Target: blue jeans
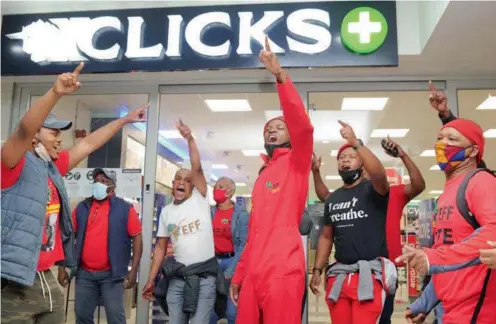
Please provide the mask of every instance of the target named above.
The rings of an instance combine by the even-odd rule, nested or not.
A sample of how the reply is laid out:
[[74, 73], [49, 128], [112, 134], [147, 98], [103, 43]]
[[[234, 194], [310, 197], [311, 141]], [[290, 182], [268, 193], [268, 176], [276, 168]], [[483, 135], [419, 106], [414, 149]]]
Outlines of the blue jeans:
[[208, 277], [200, 279], [200, 287], [198, 303], [196, 311], [193, 316], [183, 313], [182, 306], [183, 308], [183, 293], [185, 282], [179, 279], [174, 279], [170, 281], [167, 293], [167, 301], [169, 316], [169, 324], [203, 324], [208, 323], [212, 315], [216, 299], [216, 277]]
[[79, 268], [76, 279], [75, 296], [75, 304], [76, 324], [94, 324], [94, 315], [96, 308], [101, 303], [104, 307], [108, 324], [126, 324], [126, 320], [124, 306], [124, 293], [123, 280], [113, 280], [110, 271], [96, 272], [89, 272]]
[[[227, 302], [227, 306], [226, 313], [228, 324], [235, 324], [237, 312], [237, 309], [228, 295]], [[225, 259], [218, 259], [220, 268], [224, 272], [230, 267], [233, 260], [233, 258], [227, 258]], [[211, 319], [210, 324], [216, 324], [219, 319], [216, 313], [214, 312]], [[227, 291], [229, 291], [230, 281], [231, 280], [227, 280], [226, 285]]]

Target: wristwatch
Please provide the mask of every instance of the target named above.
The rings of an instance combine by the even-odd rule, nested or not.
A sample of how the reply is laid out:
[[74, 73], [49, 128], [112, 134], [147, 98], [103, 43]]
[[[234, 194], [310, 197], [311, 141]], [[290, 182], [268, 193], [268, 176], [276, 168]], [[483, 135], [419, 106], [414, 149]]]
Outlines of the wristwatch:
[[360, 139], [358, 139], [358, 145], [354, 146], [353, 147], [354, 150], [356, 150], [363, 146], [364, 146], [363, 141]]

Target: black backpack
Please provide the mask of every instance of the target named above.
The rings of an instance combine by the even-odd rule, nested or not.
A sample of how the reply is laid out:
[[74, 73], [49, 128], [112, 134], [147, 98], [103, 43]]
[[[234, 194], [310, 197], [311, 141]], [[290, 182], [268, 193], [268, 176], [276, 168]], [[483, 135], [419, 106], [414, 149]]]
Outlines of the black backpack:
[[[478, 168], [467, 173], [460, 186], [457, 192], [456, 201], [457, 208], [459, 212], [472, 227], [476, 230], [481, 227], [480, 226], [475, 217], [470, 210], [466, 198], [466, 192], [470, 181], [473, 176], [480, 172], [487, 172], [496, 177], [495, 173], [489, 169], [483, 168]], [[476, 324], [478, 316], [481, 310], [484, 300], [486, 293], [487, 288], [491, 274], [491, 269], [488, 269], [484, 281], [481, 293], [472, 318], [470, 324]]]

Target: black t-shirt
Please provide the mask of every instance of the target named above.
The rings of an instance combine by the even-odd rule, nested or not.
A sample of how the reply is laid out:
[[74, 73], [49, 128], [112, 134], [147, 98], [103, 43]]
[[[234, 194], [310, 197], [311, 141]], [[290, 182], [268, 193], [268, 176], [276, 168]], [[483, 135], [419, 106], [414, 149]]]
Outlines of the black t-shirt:
[[335, 259], [339, 262], [345, 264], [353, 264], [361, 260], [369, 261], [381, 256], [388, 257], [385, 228], [388, 200], [388, 196], [384, 197], [377, 193], [369, 180], [363, 180], [360, 184], [351, 188], [341, 188], [333, 192], [328, 198], [325, 204], [324, 219], [324, 225], [332, 226], [334, 235]]

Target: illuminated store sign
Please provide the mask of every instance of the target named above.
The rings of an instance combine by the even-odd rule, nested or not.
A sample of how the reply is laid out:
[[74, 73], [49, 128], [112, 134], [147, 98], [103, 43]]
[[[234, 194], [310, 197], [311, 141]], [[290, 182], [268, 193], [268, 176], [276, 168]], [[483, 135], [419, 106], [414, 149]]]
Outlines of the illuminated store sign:
[[398, 61], [396, 33], [396, 13], [394, 1], [379, 2], [331, 2], [197, 7], [83, 12], [4, 16], [2, 30], [2, 75], [52, 74], [66, 71], [68, 66], [80, 61], [87, 62], [85, 72], [110, 72], [187, 70], [229, 68], [253, 68], [260, 67], [257, 59], [258, 53], [263, 45], [265, 34], [269, 36], [272, 51], [278, 54], [283, 65], [290, 67], [355, 66], [396, 66]]

